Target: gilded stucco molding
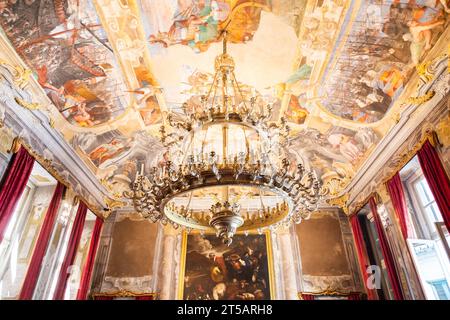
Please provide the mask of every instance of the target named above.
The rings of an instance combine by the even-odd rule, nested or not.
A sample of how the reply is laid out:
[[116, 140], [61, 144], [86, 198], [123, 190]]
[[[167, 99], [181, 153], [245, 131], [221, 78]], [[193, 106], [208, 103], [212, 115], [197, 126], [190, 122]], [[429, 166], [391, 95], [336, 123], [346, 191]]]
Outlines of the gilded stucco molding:
[[378, 188], [377, 189], [377, 194], [378, 194], [380, 198], [382, 203], [384, 204], [388, 203], [391, 199], [386, 186], [385, 184], [380, 184]]
[[[143, 297], [147, 297], [151, 296], [154, 301], [157, 298], [158, 294], [154, 292], [149, 292], [141, 290], [138, 287], [138, 290], [134, 291], [124, 289], [101, 292], [92, 294], [91, 296], [94, 300], [97, 297], [102, 297], [121, 298], [132, 298]], [[132, 278], [125, 278], [128, 279], [134, 279]]]
[[446, 148], [450, 146], [450, 114], [449, 114], [440, 121], [436, 126], [436, 133], [438, 137], [439, 142]]
[[348, 214], [349, 210], [347, 205], [349, 198], [349, 194], [348, 193], [336, 198], [328, 199], [327, 202], [330, 205], [336, 206], [340, 208], [347, 214]]
[[423, 88], [427, 85], [431, 83], [436, 79], [436, 75], [438, 71], [438, 68], [441, 62], [449, 57], [447, 53], [441, 55], [431, 60], [422, 62], [422, 63], [416, 66], [417, 75], [419, 76], [419, 80], [416, 92], [416, 96], [411, 96], [406, 100], [406, 104], [419, 105], [423, 104], [429, 101], [436, 95], [436, 91], [431, 88], [423, 92]]
[[41, 105], [37, 103], [29, 102], [21, 98], [17, 97], [15, 97], [15, 100], [18, 105], [22, 107], [31, 111], [35, 110], [39, 110], [41, 107]]
[[32, 71], [31, 70], [20, 65], [13, 65], [2, 59], [0, 59], [0, 65], [4, 66], [5, 67], [10, 71], [12, 75], [12, 79], [15, 85], [16, 85], [21, 89], [23, 89], [29, 84], [32, 73]]
[[109, 198], [110, 197], [105, 196], [104, 198], [104, 202], [105, 202], [109, 211], [113, 211], [112, 210], [125, 207], [127, 204], [127, 202]]
[[407, 99], [407, 104], [417, 105], [421, 105], [429, 101], [435, 96], [436, 92], [434, 91], [428, 91], [427, 93], [421, 96], [415, 97], [411, 97]]
[[[2, 88], [4, 93], [9, 87], [10, 92], [2, 98], [4, 100], [13, 97], [14, 101], [20, 106], [29, 110], [36, 110], [41, 109], [41, 105], [38, 103], [26, 101], [30, 99], [25, 99], [24, 96], [31, 96], [25, 91], [26, 87], [30, 84], [31, 78], [32, 73], [30, 69], [27, 69], [19, 65], [14, 65], [0, 58], [0, 73], [3, 78], [0, 84], [8, 88]], [[17, 89], [21, 90], [19, 93]]]
[[[11, 153], [15, 153], [19, 150], [21, 146], [25, 148], [42, 167], [46, 170], [58, 181], [74, 192], [71, 185], [68, 180], [64, 177], [56, 167], [53, 159], [43, 156], [32, 147], [23, 137], [17, 136], [14, 134], [13, 130], [5, 126], [0, 129], [1, 138], [0, 139], [0, 152]], [[109, 215], [111, 210], [106, 210], [97, 206], [92, 205], [89, 201], [79, 193], [75, 192], [77, 194], [77, 198], [82, 200], [94, 214], [101, 218], [106, 219]]]
[[13, 148], [13, 145], [15, 137], [13, 130], [5, 126], [1, 126], [0, 129], [0, 153], [10, 153]]
[[387, 181], [389, 180], [414, 157], [426, 141], [429, 141], [434, 147], [437, 143], [436, 134], [431, 124], [427, 124], [406, 142], [396, 154], [390, 158], [390, 160], [386, 162], [384, 167], [385, 169], [375, 176], [371, 183], [364, 188], [352, 202], [348, 207], [346, 214], [351, 215], [358, 211], [367, 203], [371, 196], [375, 195], [379, 195], [384, 202], [383, 198], [387, 196], [383, 190], [380, 190], [380, 186], [384, 186]]
[[[33, 158], [58, 181], [63, 184], [66, 188], [71, 189], [71, 185], [66, 178], [62, 176], [55, 166], [54, 164], [54, 160], [41, 155], [37, 152], [34, 149], [26, 140], [18, 136], [12, 139], [11, 145], [7, 152], [14, 153], [18, 151], [21, 146], [24, 147]], [[78, 198], [82, 200], [95, 215], [101, 218], [106, 219], [105, 210], [101, 208], [92, 205], [86, 198], [75, 192]]]

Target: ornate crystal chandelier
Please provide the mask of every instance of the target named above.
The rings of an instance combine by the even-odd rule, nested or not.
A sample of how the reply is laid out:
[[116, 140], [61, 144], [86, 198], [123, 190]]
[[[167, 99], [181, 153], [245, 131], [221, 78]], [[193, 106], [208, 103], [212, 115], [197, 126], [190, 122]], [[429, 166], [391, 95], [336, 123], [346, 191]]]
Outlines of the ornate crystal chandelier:
[[325, 192], [313, 171], [306, 171], [302, 164], [295, 165], [289, 161], [283, 148], [289, 135], [289, 128], [283, 118], [278, 124], [270, 122], [272, 111], [272, 104], [265, 104], [263, 99], [251, 89], [238, 83], [234, 73], [234, 61], [227, 51], [225, 34], [223, 44], [223, 52], [215, 59], [215, 73], [211, 85], [201, 99], [201, 103], [192, 107], [185, 103], [182, 114], [169, 113], [167, 126], [161, 126], [161, 139], [168, 151], [159, 166], [153, 167], [147, 175], [139, 173], [125, 196], [132, 199], [135, 209], [144, 217], [154, 222], [160, 221], [165, 226], [168, 222], [175, 228], [182, 227], [189, 230], [214, 231], [228, 246], [232, 241], [233, 235], [238, 231], [262, 230], [300, 222], [316, 210], [319, 201]]

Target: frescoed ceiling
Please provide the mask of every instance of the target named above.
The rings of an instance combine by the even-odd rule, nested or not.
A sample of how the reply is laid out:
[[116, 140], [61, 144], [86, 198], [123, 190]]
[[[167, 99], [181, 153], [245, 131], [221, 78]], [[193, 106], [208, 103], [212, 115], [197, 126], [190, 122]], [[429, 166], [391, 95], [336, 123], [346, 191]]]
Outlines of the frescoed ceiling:
[[448, 31], [448, 0], [156, 0], [0, 0], [0, 25], [18, 54], [30, 68], [38, 82], [52, 103], [54, 125], [105, 188], [105, 194], [112, 199], [121, 199], [141, 165], [147, 170], [161, 160], [164, 151], [157, 135], [168, 111], [181, 112], [183, 103], [196, 103], [211, 83], [215, 56], [222, 51], [221, 33], [226, 28], [228, 35], [228, 51], [236, 61], [236, 78], [251, 92], [255, 92], [274, 108], [275, 114], [272, 121], [288, 120], [292, 129], [289, 150], [296, 159], [307, 167], [314, 168], [324, 183], [334, 186], [332, 194], [337, 195], [349, 182], [389, 129], [394, 125], [411, 78], [416, 69], [430, 52], [446, 46], [438, 41], [443, 33]]

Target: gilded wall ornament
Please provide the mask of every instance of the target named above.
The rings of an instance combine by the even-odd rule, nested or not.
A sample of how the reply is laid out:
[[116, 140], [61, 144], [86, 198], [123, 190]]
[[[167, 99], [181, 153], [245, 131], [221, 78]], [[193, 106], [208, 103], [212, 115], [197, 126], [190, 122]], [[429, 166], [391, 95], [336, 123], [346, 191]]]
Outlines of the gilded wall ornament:
[[435, 95], [435, 91], [431, 90], [432, 91], [429, 91], [425, 94], [421, 96], [413, 97], [408, 98], [407, 103], [410, 104], [416, 105], [420, 105], [432, 99]]
[[445, 147], [449, 147], [450, 145], [450, 113], [449, 115], [445, 117], [437, 124], [436, 129], [436, 133], [438, 137], [440, 143]]
[[348, 210], [347, 203], [349, 199], [349, 193], [345, 193], [345, 194], [339, 197], [330, 199], [327, 200], [327, 203], [331, 205], [337, 206], [343, 209], [343, 211], [347, 214], [348, 214]]
[[36, 103], [32, 103], [28, 102], [21, 98], [17, 97], [15, 97], [15, 99], [16, 103], [22, 107], [32, 111], [40, 109], [40, 104]]
[[4, 66], [8, 69], [12, 71], [11, 74], [12, 74], [14, 83], [20, 88], [22, 89], [29, 83], [32, 73], [32, 71], [19, 65], [13, 65], [9, 63], [4, 60], [0, 59], [0, 65]]
[[13, 131], [10, 128], [2, 126], [4, 127], [0, 127], [0, 153], [8, 153], [11, 151], [14, 141], [14, 135]]
[[114, 209], [120, 208], [126, 206], [127, 204], [126, 202], [117, 200], [116, 199], [112, 199], [106, 196], [104, 198], [104, 202], [105, 202], [107, 206], [110, 211]]

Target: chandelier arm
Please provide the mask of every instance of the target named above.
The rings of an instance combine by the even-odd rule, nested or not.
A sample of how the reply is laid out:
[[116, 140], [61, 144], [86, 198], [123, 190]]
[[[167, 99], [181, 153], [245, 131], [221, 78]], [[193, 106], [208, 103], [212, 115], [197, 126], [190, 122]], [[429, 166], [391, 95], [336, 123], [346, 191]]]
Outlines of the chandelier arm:
[[248, 108], [246, 102], [246, 101], [243, 95], [240, 87], [238, 82], [237, 81], [236, 77], [234, 72], [231, 72], [233, 79], [235, 83], [235, 86], [232, 86], [237, 88], [240, 96], [245, 107], [245, 111], [247, 111], [248, 113]]
[[[192, 146], [191, 153], [193, 156], [193, 146], [194, 132], [192, 131], [189, 136], [191, 137], [190, 141], [186, 149], [189, 150]], [[183, 157], [181, 163], [184, 163], [188, 154], [187, 152], [183, 152]]]
[[260, 201], [263, 211], [265, 211], [265, 207], [262, 197], [262, 190], [260, 187], [259, 191], [259, 195]]
[[201, 148], [201, 156], [202, 162], [203, 162], [205, 143], [206, 145], [206, 139], [208, 135], [209, 130], [209, 126], [208, 126], [205, 131], [205, 133], [203, 137]]
[[206, 103], [208, 99], [209, 99], [213, 88], [216, 88], [216, 83], [218, 72], [215, 72], [212, 84], [208, 91], [208, 92], [204, 101]]
[[[218, 71], [215, 75], [215, 80], [213, 84], [214, 90], [213, 89], [213, 94], [212, 98], [211, 107], [208, 111], [209, 111], [209, 117], [211, 117], [211, 115], [213, 112], [215, 108], [215, 104], [216, 98], [217, 88], [218, 86], [216, 82], [220, 81], [217, 79], [218, 73]], [[206, 100], [206, 102], [209, 98], [209, 94]], [[210, 121], [212, 120], [211, 118]], [[211, 88], [212, 90], [212, 87]]]
[[189, 210], [192, 198], [194, 191], [191, 191], [190, 194], [188, 202], [186, 208], [186, 212]]

